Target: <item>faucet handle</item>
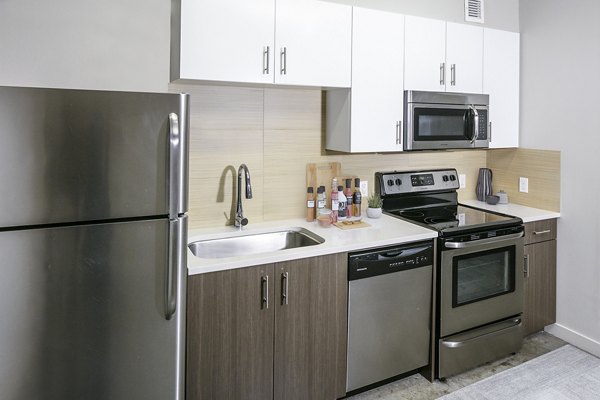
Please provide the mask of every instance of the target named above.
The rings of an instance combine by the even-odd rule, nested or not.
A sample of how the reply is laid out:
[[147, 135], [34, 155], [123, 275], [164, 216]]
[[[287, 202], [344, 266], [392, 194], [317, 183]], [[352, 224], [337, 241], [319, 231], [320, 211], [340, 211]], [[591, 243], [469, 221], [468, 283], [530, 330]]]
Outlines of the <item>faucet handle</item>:
[[246, 218], [242, 218], [240, 221], [240, 226], [246, 226], [248, 223], [248, 219]]

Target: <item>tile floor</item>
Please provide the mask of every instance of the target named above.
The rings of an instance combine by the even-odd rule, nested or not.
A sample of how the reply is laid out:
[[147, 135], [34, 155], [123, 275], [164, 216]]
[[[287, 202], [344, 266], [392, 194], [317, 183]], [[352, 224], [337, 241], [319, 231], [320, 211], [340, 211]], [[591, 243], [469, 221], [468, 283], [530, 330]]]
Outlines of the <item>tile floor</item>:
[[419, 374], [413, 375], [374, 389], [346, 398], [351, 400], [432, 400], [471, 384], [494, 374], [518, 365], [534, 358], [563, 346], [565, 342], [545, 332], [540, 332], [525, 338], [521, 351], [514, 355], [484, 365], [474, 369], [449, 378], [444, 382], [436, 381], [432, 383]]

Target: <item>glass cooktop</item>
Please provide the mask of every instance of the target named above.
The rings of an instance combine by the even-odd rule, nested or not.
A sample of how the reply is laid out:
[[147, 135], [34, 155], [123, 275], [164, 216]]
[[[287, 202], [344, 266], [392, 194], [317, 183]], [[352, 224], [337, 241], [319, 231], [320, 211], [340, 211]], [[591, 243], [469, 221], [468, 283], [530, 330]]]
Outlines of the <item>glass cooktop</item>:
[[488, 212], [459, 204], [438, 207], [434, 207], [403, 210], [386, 210], [387, 213], [419, 224], [441, 232], [477, 228], [483, 229], [487, 227], [492, 227], [517, 224], [522, 223], [519, 218]]

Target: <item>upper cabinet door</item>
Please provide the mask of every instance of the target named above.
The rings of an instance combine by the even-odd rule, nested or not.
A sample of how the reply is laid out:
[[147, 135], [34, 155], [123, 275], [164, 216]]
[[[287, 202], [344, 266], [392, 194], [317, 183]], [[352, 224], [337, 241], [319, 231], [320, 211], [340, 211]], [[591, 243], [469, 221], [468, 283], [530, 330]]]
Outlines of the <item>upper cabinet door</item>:
[[312, 86], [335, 87], [350, 87], [351, 55], [351, 40], [352, 6], [343, 5], [315, 0], [277, 0], [276, 19], [275, 83]]
[[446, 22], [443, 21], [411, 16], [406, 16], [405, 23], [405, 57], [404, 86], [405, 90], [445, 91], [445, 82], [447, 77], [445, 72], [446, 52], [445, 36], [446, 30]]
[[402, 151], [403, 89], [404, 47], [404, 15], [355, 7], [353, 13], [352, 68], [351, 117], [351, 152]]
[[518, 147], [519, 141], [519, 33], [484, 28], [484, 59], [483, 92], [490, 95], [490, 113], [491, 135], [490, 148]]
[[475, 26], [447, 22], [446, 30], [446, 91], [451, 92], [476, 93], [482, 93], [483, 79], [483, 28]]
[[251, 1], [237, 0], [181, 0], [181, 7], [180, 78], [223, 81], [258, 83], [273, 83], [275, 0], [255, 0]]

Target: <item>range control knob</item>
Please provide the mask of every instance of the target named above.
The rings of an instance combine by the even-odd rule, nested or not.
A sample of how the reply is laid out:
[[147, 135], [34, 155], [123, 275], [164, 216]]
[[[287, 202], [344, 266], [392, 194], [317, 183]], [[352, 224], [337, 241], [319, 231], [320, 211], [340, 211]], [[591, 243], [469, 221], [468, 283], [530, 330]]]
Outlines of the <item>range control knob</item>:
[[450, 175], [450, 177], [449, 177], [451, 181], [455, 181], [456, 180], [456, 176], [454, 175]]
[[392, 186], [394, 185], [394, 181], [392, 179], [388, 179], [387, 182], [388, 186]]
[[401, 179], [397, 178], [395, 180], [396, 185], [401, 185], [402, 183]]
[[449, 180], [448, 175], [443, 175], [442, 179], [443, 179], [444, 182], [447, 182]]

